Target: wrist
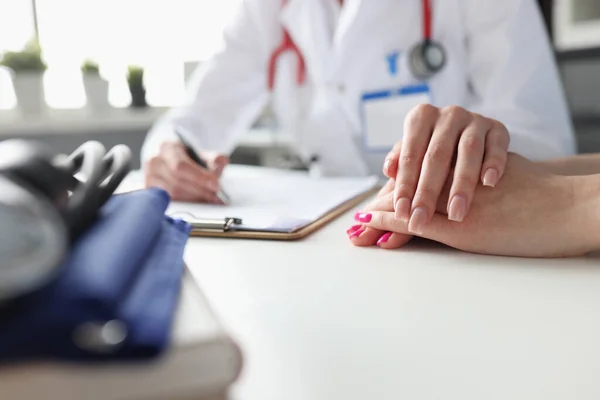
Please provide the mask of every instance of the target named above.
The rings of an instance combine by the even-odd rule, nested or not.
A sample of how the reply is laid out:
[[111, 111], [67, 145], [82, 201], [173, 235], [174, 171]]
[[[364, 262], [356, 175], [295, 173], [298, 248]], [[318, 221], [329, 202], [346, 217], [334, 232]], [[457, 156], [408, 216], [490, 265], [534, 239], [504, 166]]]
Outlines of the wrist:
[[576, 176], [568, 177], [572, 191], [572, 213], [570, 216], [569, 224], [572, 229], [571, 231], [585, 248], [588, 252], [591, 251], [600, 250], [600, 175], [590, 175], [586, 176]]

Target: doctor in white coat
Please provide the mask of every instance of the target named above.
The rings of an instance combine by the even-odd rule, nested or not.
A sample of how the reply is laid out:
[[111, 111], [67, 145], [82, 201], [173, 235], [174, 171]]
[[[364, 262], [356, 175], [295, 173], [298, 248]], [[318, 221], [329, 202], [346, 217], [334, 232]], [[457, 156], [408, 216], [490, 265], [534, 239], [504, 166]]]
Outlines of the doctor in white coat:
[[[142, 150], [146, 184], [165, 187], [176, 200], [218, 202], [218, 178], [239, 138], [247, 132], [270, 100], [280, 128], [293, 134], [299, 154], [306, 159], [318, 155], [323, 173], [330, 175], [363, 175], [381, 172], [386, 156], [396, 142], [409, 134], [429, 138], [450, 136], [446, 151], [433, 144], [403, 158], [425, 162], [443, 156], [450, 161], [453, 152], [461, 147], [460, 136], [479, 132], [473, 123], [482, 115], [493, 121], [476, 139], [465, 140], [463, 148], [474, 151], [475, 168], [464, 170], [479, 176], [493, 170], [488, 185], [493, 187], [502, 174], [508, 150], [537, 161], [575, 153], [574, 135], [551, 49], [536, 0], [243, 0], [235, 17], [225, 31], [222, 49], [199, 67], [191, 80], [184, 103], [165, 114], [151, 129]], [[188, 157], [175, 132], [179, 132], [208, 163], [209, 170], [201, 168]], [[413, 122], [427, 117], [436, 119], [422, 132], [404, 121], [411, 109]], [[439, 165], [440, 181], [445, 181], [449, 166], [444, 162]], [[453, 124], [458, 115], [467, 115], [461, 126]], [[485, 141], [492, 133], [495, 138], [492, 146]], [[478, 179], [464, 190], [473, 192]], [[435, 107], [416, 106], [426, 103]]]

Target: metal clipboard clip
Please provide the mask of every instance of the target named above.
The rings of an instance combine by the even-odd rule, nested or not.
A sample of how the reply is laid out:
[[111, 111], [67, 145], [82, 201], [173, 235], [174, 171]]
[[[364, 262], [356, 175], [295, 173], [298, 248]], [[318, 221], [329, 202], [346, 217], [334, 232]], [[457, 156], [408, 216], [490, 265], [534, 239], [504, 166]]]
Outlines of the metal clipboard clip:
[[226, 217], [222, 219], [218, 219], [199, 218], [192, 214], [188, 212], [177, 212], [170, 215], [172, 217], [176, 217], [184, 214], [191, 217], [191, 219], [185, 219], [192, 227], [192, 231], [213, 232], [226, 232], [234, 229], [236, 225], [242, 225], [242, 219], [235, 217]]

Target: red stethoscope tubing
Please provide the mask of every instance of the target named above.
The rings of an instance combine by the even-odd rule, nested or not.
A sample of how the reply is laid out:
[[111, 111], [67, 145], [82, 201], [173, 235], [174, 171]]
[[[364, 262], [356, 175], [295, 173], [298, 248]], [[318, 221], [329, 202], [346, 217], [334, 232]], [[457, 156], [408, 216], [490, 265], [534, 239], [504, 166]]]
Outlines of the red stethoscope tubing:
[[276, 66], [277, 61], [280, 55], [287, 51], [290, 51], [295, 54], [298, 61], [297, 75], [296, 78], [298, 86], [302, 85], [305, 81], [306, 73], [304, 58], [290, 36], [287, 30], [283, 29], [283, 39], [281, 44], [275, 49], [270, 58], [268, 68], [268, 87], [271, 92], [273, 90], [275, 78]]
[[[277, 59], [278, 60], [279, 56], [285, 52], [290, 51], [295, 54], [298, 61], [298, 66], [296, 76], [296, 81], [299, 86], [303, 84], [306, 78], [306, 68], [303, 56], [293, 41], [288, 31], [284, 28], [282, 28], [283, 34], [283, 39], [281, 43], [273, 52], [270, 57], [268, 65], [268, 88], [271, 92], [274, 87]], [[423, 28], [423, 37], [426, 42], [431, 41], [431, 29], [432, 21], [430, 0], [422, 0]], [[282, 0], [284, 6], [288, 0]]]
[[430, 0], [422, 0], [423, 14], [423, 38], [427, 42], [431, 40], [431, 26], [432, 22], [431, 11], [431, 7]]

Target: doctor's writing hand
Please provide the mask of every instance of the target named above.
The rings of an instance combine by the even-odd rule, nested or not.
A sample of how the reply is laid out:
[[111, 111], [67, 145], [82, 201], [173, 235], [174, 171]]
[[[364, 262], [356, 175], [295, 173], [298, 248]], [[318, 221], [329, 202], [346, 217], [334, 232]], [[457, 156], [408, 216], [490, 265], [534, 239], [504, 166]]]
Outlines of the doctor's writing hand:
[[393, 211], [393, 205], [391, 201], [387, 202], [380, 199], [390, 197], [391, 198], [394, 188], [394, 179], [389, 179], [385, 186], [379, 192], [375, 199], [354, 216], [356, 224], [349, 228], [346, 232], [352, 243], [357, 246], [371, 246], [376, 245], [383, 248], [390, 249], [402, 247], [412, 239], [412, 235], [393, 232], [388, 232], [365, 226], [365, 222], [369, 221], [370, 212], [375, 211]]
[[177, 142], [166, 142], [162, 144], [159, 153], [148, 161], [145, 167], [145, 183], [147, 187], [153, 186], [162, 188], [168, 192], [174, 201], [205, 202], [216, 204], [223, 204], [217, 195], [220, 189], [219, 178], [223, 170], [229, 161], [227, 157], [213, 153], [205, 152], [198, 153], [209, 166], [208, 170], [200, 166], [189, 157], [183, 145]]
[[390, 178], [395, 178], [395, 187], [393, 197], [394, 212], [397, 218], [408, 222], [408, 231], [417, 234], [422, 233], [434, 214], [439, 197], [446, 181], [452, 172], [453, 181], [448, 202], [446, 206], [449, 220], [462, 221], [469, 212], [476, 186], [480, 180], [486, 186], [494, 187], [498, 183], [504, 172], [510, 135], [504, 125], [497, 121], [455, 106], [440, 109], [431, 105], [424, 104], [416, 107], [408, 114], [405, 120], [403, 138], [387, 156], [383, 172]]

